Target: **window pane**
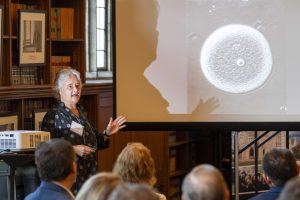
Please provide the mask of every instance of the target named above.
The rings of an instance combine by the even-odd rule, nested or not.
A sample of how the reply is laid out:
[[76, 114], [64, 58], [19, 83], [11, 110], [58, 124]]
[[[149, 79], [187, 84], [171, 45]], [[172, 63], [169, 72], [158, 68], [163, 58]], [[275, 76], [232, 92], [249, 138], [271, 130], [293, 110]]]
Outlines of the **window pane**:
[[97, 28], [99, 28], [104, 29], [105, 27], [105, 9], [103, 8], [97, 8]]
[[102, 68], [106, 67], [104, 66], [105, 60], [105, 56], [104, 51], [97, 51], [97, 68]]
[[97, 7], [105, 7], [105, 0], [97, 0]]
[[97, 30], [97, 50], [105, 50], [105, 34], [104, 30], [98, 29]]

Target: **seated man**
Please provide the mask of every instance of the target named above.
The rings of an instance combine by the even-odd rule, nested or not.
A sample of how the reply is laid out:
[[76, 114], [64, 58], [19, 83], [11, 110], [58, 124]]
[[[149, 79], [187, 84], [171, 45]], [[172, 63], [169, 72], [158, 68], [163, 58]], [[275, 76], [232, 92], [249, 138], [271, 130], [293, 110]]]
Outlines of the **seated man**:
[[262, 165], [264, 174], [266, 179], [270, 180], [266, 182], [271, 182], [272, 184], [270, 190], [264, 193], [258, 195], [250, 199], [253, 200], [275, 200], [278, 198], [281, 191], [287, 181], [294, 177], [298, 176], [298, 168], [295, 157], [294, 156], [291, 151], [287, 149], [279, 148], [274, 148], [267, 152], [264, 156]]
[[77, 168], [75, 158], [75, 153], [73, 148], [71, 144], [67, 141], [63, 139], [51, 139], [50, 141], [41, 143], [37, 148], [35, 152], [35, 161], [41, 181], [42, 181], [39, 187], [32, 193], [27, 196], [24, 200], [48, 200], [52, 199], [61, 200], [73, 200], [74, 197], [70, 190], [76, 178], [77, 172]]
[[203, 165], [196, 166], [184, 179], [182, 187], [182, 199], [185, 200], [229, 200], [229, 192], [226, 184], [222, 175], [218, 169], [211, 165], [207, 164], [201, 164]]

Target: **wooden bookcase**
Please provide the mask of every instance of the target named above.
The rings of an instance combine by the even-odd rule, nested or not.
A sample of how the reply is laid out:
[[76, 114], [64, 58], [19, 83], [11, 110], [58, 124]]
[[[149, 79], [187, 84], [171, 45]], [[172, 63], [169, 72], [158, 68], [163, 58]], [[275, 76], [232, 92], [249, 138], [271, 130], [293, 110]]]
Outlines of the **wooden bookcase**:
[[[0, 112], [18, 112], [20, 117], [19, 129], [32, 129], [32, 111], [35, 109], [49, 109], [54, 101], [51, 81], [56, 74], [53, 65], [53, 56], [61, 56], [69, 57], [69, 66], [76, 69], [80, 72], [83, 84], [85, 81], [85, 0], [0, 0], [0, 5], [3, 9], [2, 22], [1, 21], [2, 29], [2, 49], [0, 77]], [[18, 66], [19, 60], [19, 17], [18, 19], [19, 10], [36, 11], [46, 11], [45, 26], [45, 64], [41, 65], [34, 65]], [[60, 23], [61, 27], [73, 27], [70, 31], [73, 37], [63, 38], [51, 36], [51, 28], [53, 25], [53, 17], [50, 12], [55, 8], [67, 8], [73, 11], [72, 20], [73, 18], [73, 24]], [[112, 85], [96, 86], [92, 86], [84, 85], [83, 92], [82, 102], [87, 105], [91, 105], [89, 101], [97, 106], [100, 94], [102, 89], [106, 90], [107, 86], [111, 89]], [[89, 108], [88, 112], [91, 116], [92, 121], [97, 125], [98, 114], [95, 109]]]
[[[3, 7], [3, 19], [2, 23], [3, 27], [3, 43], [2, 47], [3, 51], [2, 58], [2, 70], [0, 86], [27, 85], [45, 85], [50, 84], [51, 77], [53, 74], [51, 69], [53, 61], [51, 56], [66, 56], [70, 57], [70, 66], [81, 72], [83, 82], [85, 82], [85, 0], [63, 0], [65, 1], [57, 0], [0, 0], [0, 3]], [[45, 33], [46, 37], [45, 50], [45, 54], [46, 64], [39, 66], [32, 66], [20, 67], [18, 66], [19, 52], [19, 33], [18, 28], [19, 24], [18, 17], [18, 9], [35, 11], [40, 10], [46, 11], [46, 28]], [[74, 10], [73, 23], [71, 27], [73, 27], [73, 38], [65, 39], [51, 37], [51, 8], [73, 8]], [[31, 81], [24, 81], [27, 75], [31, 77]], [[69, 24], [61, 24], [61, 26], [66, 26]], [[19, 76], [21, 80], [17, 80]]]
[[[51, 80], [55, 74], [53, 74], [53, 56], [70, 56], [70, 66], [80, 71], [83, 84], [85, 81], [85, 4], [86, 0], [0, 0], [0, 5], [3, 9], [2, 25], [3, 29], [2, 40], [2, 45], [1, 68], [2, 74], [0, 73], [0, 113], [13, 112], [19, 113], [20, 118], [19, 129], [32, 129], [32, 112], [36, 109], [49, 109], [54, 101], [54, 94], [52, 90]], [[46, 38], [45, 47], [45, 65], [38, 66], [34, 65], [24, 67], [18, 66], [19, 60], [19, 32], [18, 9], [23, 10], [42, 11], [46, 11], [45, 34]], [[103, 94], [105, 96], [107, 91], [112, 92], [112, 84], [90, 85], [84, 84], [83, 89], [83, 93], [81, 101], [86, 109], [92, 122], [99, 128], [103, 128], [104, 124], [100, 119], [100, 115], [111, 115], [102, 113], [99, 108]], [[73, 27], [73, 37], [65, 39], [51, 36], [51, 22], [53, 23], [51, 15], [52, 8], [69, 8], [73, 9], [73, 24], [65, 24], [69, 27]], [[65, 25], [61, 24], [62, 28]]]

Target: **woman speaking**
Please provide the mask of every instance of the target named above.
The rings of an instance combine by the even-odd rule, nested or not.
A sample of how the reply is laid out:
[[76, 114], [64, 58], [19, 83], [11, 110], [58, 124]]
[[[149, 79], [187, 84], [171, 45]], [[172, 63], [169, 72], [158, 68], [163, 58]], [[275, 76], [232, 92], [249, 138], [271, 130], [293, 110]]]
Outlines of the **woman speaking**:
[[124, 116], [119, 116], [114, 120], [111, 118], [106, 129], [103, 133], [100, 133], [96, 130], [88, 119], [83, 107], [79, 103], [81, 95], [82, 84], [79, 72], [70, 68], [61, 70], [58, 74], [55, 81], [55, 93], [56, 91], [58, 101], [56, 105], [46, 113], [43, 120], [41, 129], [44, 131], [49, 131], [51, 134], [51, 138], [63, 138], [71, 142], [76, 153], [77, 157], [77, 166], [78, 172], [77, 179], [72, 188], [73, 193], [77, 194], [83, 183], [92, 175], [98, 172], [96, 150], [106, 148], [109, 146], [109, 141], [108, 137], [114, 134], [124, 127], [125, 127], [124, 123], [126, 120]]

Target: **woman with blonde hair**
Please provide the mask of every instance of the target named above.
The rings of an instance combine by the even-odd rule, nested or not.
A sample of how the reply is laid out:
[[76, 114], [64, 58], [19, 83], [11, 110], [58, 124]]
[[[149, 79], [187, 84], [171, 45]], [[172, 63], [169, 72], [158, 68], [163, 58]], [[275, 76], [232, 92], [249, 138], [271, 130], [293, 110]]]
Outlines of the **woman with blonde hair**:
[[111, 173], [105, 172], [101, 172], [91, 177], [85, 182], [77, 195], [75, 200], [90, 200], [94, 199], [101, 200], [106, 200], [110, 194], [118, 185], [122, 183], [122, 182], [121, 178]]
[[[142, 184], [146, 184], [152, 187], [154, 186], [157, 180], [155, 174], [156, 174], [154, 161], [152, 157], [149, 149], [141, 143], [128, 143], [126, 147], [122, 151], [119, 155], [113, 169], [113, 172], [122, 178], [124, 182], [128, 182]], [[156, 193], [160, 196], [160, 199], [167, 199], [164, 195]]]

